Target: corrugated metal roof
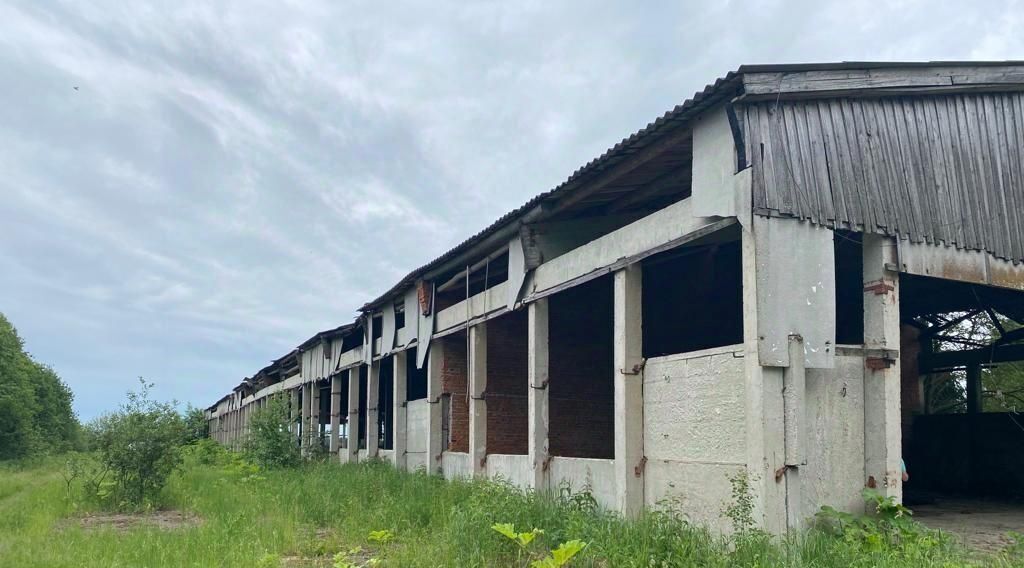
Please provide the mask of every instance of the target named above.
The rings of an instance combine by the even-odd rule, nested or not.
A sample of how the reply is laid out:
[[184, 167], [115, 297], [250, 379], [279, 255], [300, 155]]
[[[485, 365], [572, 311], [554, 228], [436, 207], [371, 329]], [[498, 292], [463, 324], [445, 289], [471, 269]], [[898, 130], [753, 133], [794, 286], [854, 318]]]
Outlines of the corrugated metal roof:
[[579, 168], [563, 182], [554, 188], [534, 197], [518, 208], [504, 215], [487, 227], [428, 263], [414, 270], [382, 295], [364, 305], [360, 310], [365, 312], [413, 283], [417, 277], [453, 258], [514, 221], [542, 202], [561, 197], [658, 138], [685, 126], [692, 118], [705, 108], [733, 95], [740, 86], [739, 72], [730, 72], [708, 85], [704, 89], [633, 134], [625, 138], [598, 157]]

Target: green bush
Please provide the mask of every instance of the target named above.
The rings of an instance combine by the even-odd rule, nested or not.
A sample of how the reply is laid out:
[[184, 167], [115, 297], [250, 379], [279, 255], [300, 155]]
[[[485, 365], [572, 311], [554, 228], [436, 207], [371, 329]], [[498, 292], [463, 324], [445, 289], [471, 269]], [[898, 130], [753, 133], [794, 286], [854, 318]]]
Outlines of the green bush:
[[173, 404], [154, 401], [148, 396], [152, 385], [140, 380], [141, 388], [139, 392], [129, 392], [127, 401], [118, 411], [102, 416], [91, 425], [98, 461], [109, 473], [113, 485], [108, 495], [101, 495], [106, 503], [121, 509], [153, 506], [169, 477], [182, 461], [181, 448], [186, 438], [185, 422]]
[[295, 438], [290, 431], [289, 408], [287, 399], [279, 394], [268, 399], [266, 406], [253, 412], [249, 420], [249, 433], [245, 441], [244, 448], [247, 459], [259, 466], [268, 468], [289, 467], [297, 466], [301, 460], [301, 455]]

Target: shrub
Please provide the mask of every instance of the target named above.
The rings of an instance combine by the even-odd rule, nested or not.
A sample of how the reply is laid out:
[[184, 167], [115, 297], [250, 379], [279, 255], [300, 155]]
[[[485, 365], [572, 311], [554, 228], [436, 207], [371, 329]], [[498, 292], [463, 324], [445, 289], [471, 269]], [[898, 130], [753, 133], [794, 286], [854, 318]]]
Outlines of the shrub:
[[153, 401], [150, 397], [151, 385], [140, 379], [141, 387], [140, 392], [129, 392], [127, 402], [117, 411], [97, 419], [93, 425], [95, 449], [100, 463], [111, 475], [114, 487], [106, 502], [120, 508], [133, 508], [153, 505], [169, 477], [182, 461], [181, 447], [185, 438], [185, 422], [172, 404]]
[[185, 425], [185, 443], [189, 444], [209, 438], [209, 425], [204, 410], [200, 408], [196, 408], [189, 405], [184, 413], [183, 418]]
[[301, 455], [295, 438], [290, 431], [289, 410], [288, 401], [282, 396], [278, 395], [270, 398], [266, 406], [253, 412], [249, 422], [249, 433], [244, 446], [247, 458], [257, 465], [270, 468], [283, 467], [294, 467], [300, 463]]

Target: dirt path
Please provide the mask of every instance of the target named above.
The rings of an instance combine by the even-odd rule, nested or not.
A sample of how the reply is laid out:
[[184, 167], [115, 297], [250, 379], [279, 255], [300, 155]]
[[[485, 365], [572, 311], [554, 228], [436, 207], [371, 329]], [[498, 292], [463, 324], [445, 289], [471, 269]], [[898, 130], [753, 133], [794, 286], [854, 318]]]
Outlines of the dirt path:
[[960, 499], [944, 499], [933, 504], [914, 506], [914, 518], [926, 526], [955, 534], [967, 546], [978, 551], [996, 553], [1014, 542], [1008, 536], [1009, 532], [1024, 533], [1024, 504], [1012, 504]]

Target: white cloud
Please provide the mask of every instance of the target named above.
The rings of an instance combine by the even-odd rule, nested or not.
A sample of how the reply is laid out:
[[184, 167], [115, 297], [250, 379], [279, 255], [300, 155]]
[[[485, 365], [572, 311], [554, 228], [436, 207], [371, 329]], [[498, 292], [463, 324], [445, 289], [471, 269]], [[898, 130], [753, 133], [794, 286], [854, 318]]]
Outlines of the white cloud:
[[562, 181], [576, 168], [740, 63], [863, 59], [1014, 58], [1023, 47], [1020, 0], [994, 1], [971, 5], [916, 0], [882, 5], [872, 2], [655, 3], [638, 6], [618, 3], [436, 3], [407, 6], [294, 0], [286, 3], [185, 1], [163, 6], [138, 2], [25, 1], [0, 5], [0, 148], [0, 271], [0, 309], [10, 316], [39, 358], [52, 363], [79, 394], [78, 408], [88, 418], [108, 406], [141, 374], [159, 382], [169, 395], [203, 405], [308, 335], [351, 319], [357, 307], [393, 284], [396, 279], [492, 222], [498, 216]]

